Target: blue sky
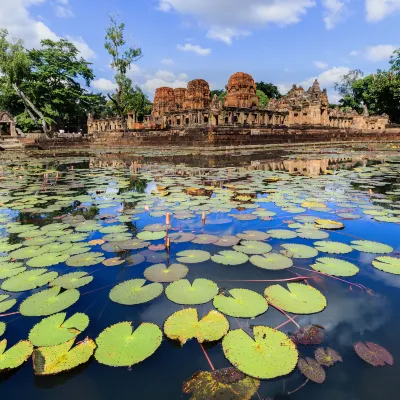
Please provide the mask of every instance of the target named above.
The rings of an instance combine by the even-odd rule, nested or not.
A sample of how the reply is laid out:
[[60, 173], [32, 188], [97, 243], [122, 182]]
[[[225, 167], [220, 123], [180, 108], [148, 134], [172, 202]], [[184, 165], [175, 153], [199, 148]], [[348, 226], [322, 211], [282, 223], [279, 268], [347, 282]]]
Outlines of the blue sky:
[[205, 78], [213, 89], [223, 88], [232, 73], [239, 71], [250, 73], [255, 79], [275, 83], [284, 92], [294, 83], [303, 85], [307, 88], [317, 76], [322, 86], [327, 88], [332, 102], [338, 100], [332, 86], [348, 69], [359, 68], [366, 73], [374, 72], [378, 68], [387, 68], [391, 52], [400, 46], [398, 23], [400, 16], [400, 0], [0, 0], [3, 12], [0, 16], [0, 28], [7, 28], [13, 36], [23, 38], [29, 47], [38, 46], [40, 39], [65, 37], [74, 42], [81, 51], [83, 56], [92, 62], [97, 77], [92, 86], [94, 90], [103, 92], [112, 91], [115, 86], [113, 72], [109, 67], [110, 59], [103, 45], [108, 13], [117, 13], [126, 24], [126, 33], [129, 44], [141, 46], [144, 56], [130, 71], [131, 78], [148, 93], [151, 99], [158, 86], [183, 87], [190, 79]]

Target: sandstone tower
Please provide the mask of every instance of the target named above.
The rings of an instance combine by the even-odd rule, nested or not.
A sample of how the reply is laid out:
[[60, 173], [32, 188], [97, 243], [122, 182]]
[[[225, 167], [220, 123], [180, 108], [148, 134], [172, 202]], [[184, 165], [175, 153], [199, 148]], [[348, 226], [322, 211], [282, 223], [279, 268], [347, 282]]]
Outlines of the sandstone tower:
[[241, 72], [237, 72], [231, 76], [226, 87], [227, 94], [224, 101], [224, 106], [227, 107], [242, 108], [253, 109], [257, 109], [258, 107], [259, 100], [256, 94], [256, 85], [254, 79], [248, 74]]

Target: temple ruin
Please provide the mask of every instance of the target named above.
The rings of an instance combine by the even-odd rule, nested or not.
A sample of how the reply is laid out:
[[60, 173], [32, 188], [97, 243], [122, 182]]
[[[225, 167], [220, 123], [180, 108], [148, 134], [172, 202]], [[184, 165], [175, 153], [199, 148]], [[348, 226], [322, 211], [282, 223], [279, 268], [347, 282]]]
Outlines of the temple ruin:
[[17, 136], [16, 125], [14, 119], [11, 114], [6, 111], [0, 111], [0, 136], [10, 136], [15, 137]]
[[[143, 129], [147, 130], [226, 127], [255, 129], [281, 127], [319, 127], [361, 130], [384, 130], [389, 121], [387, 115], [377, 116], [369, 116], [367, 109], [361, 116], [355, 110], [345, 111], [337, 108], [330, 108], [326, 89], [321, 90], [317, 79], [307, 91], [301, 86], [293, 85], [290, 91], [279, 99], [270, 99], [268, 105], [261, 107], [256, 92], [256, 83], [250, 74], [238, 72], [231, 76], [226, 87], [226, 96], [222, 102], [215, 94], [211, 100], [209, 85], [204, 79], [196, 79], [189, 82], [186, 88], [173, 89], [168, 87], [161, 87], [156, 90], [151, 115], [145, 116], [142, 124], [137, 123], [134, 111], [128, 115], [128, 129]], [[89, 116], [88, 121], [88, 133], [114, 131], [122, 131], [122, 125], [119, 118], [96, 120]]]

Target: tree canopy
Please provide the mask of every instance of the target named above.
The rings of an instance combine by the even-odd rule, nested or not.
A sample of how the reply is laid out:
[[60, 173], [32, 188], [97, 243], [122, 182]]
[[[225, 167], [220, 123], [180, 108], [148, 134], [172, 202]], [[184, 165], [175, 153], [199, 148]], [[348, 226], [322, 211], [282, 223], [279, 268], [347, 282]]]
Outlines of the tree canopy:
[[271, 83], [266, 83], [262, 81], [258, 82], [256, 82], [256, 85], [257, 91], [262, 91], [269, 99], [273, 98], [278, 99], [282, 97], [277, 86]]
[[269, 99], [267, 95], [262, 91], [258, 89], [256, 93], [259, 99], [259, 108], [263, 108], [264, 106], [268, 105], [269, 101]]

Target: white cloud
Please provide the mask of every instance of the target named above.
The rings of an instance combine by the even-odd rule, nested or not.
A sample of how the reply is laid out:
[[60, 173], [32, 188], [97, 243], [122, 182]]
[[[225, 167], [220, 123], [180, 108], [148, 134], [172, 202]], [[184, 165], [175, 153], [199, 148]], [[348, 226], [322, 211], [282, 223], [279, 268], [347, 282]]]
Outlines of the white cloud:
[[314, 61], [314, 65], [318, 68], [324, 70], [328, 68], [328, 64], [324, 62], [320, 61]]
[[189, 52], [193, 52], [199, 55], [204, 56], [208, 55], [211, 53], [211, 49], [207, 48], [202, 48], [202, 47], [198, 45], [194, 45], [190, 43], [187, 43], [183, 45], [179, 44], [177, 45], [177, 49], [181, 51]]
[[366, 0], [366, 4], [367, 20], [369, 22], [378, 22], [382, 20], [388, 16], [396, 12], [400, 12], [400, 0]]
[[69, 0], [55, 0], [55, 4], [53, 5], [56, 16], [60, 18], [70, 18], [74, 16], [74, 14], [69, 3]]
[[306, 13], [308, 9], [316, 5], [316, 0], [217, 0], [159, 0], [159, 10], [166, 12], [174, 11], [185, 16], [193, 17], [201, 26], [207, 30], [207, 37], [222, 41], [229, 44], [233, 41], [231, 39], [249, 35], [251, 29], [259, 28], [269, 24], [276, 24], [280, 26], [291, 24], [298, 23]]
[[319, 75], [304, 80], [300, 83], [306, 90], [310, 87], [317, 78], [320, 84], [321, 89], [326, 88], [328, 89], [333, 87], [335, 83], [339, 81], [342, 76], [350, 71], [350, 68], [343, 66], [339, 67], [333, 67], [323, 72]]
[[115, 83], [110, 80], [104, 78], [101, 78], [94, 80], [91, 85], [97, 90], [101, 92], [108, 92], [108, 93], [113, 91], [116, 90], [117, 86], [116, 83]]
[[[49, 0], [15, 0], [11, 1], [1, 1], [0, 27], [8, 30], [11, 37], [20, 38], [24, 40], [25, 44], [28, 48], [39, 47], [41, 40], [46, 39], [58, 40], [61, 38], [41, 21], [35, 18], [30, 14], [29, 9], [31, 7], [40, 5], [45, 3]], [[75, 38], [70, 36], [68, 40], [72, 40], [79, 50], [88, 58], [94, 58], [95, 54], [83, 40], [81, 37]]]
[[82, 37], [72, 37], [67, 35], [66, 38], [69, 41], [74, 44], [76, 48], [80, 51], [82, 57], [86, 59], [87, 60], [95, 59], [96, 58], [96, 54], [88, 45], [84, 40]]
[[170, 58], [163, 58], [161, 61], [162, 64], [167, 65], [171, 65], [173, 64], [173, 60]]
[[346, 6], [347, 0], [322, 0], [322, 4], [324, 8], [324, 19], [325, 25], [328, 30], [333, 29], [335, 26], [346, 18], [348, 14], [348, 11]]
[[352, 50], [354, 51], [351, 51], [349, 55], [353, 57], [354, 57], [360, 54], [360, 51], [356, 50]]
[[142, 75], [143, 73], [140, 67], [136, 64], [132, 64], [128, 70], [127, 72], [127, 76], [132, 79]]
[[166, 86], [167, 87], [176, 88], [183, 87], [183, 88], [187, 87], [187, 81], [188, 77], [185, 73], [176, 74], [170, 71], [163, 70], [159, 70], [153, 75], [146, 75], [146, 80], [141, 86], [143, 89], [153, 95], [157, 88]]
[[367, 48], [365, 54], [365, 56], [368, 60], [373, 61], [380, 61], [389, 60], [393, 53], [399, 46], [391, 45], [379, 45], [375, 46], [372, 46]]
[[281, 94], [283, 95], [287, 94], [291, 87], [291, 86], [284, 84], [277, 84], [278, 89]]

